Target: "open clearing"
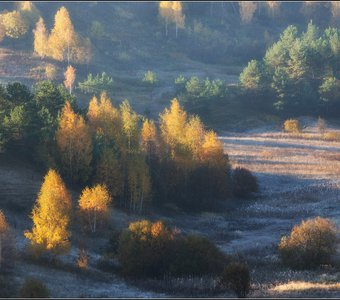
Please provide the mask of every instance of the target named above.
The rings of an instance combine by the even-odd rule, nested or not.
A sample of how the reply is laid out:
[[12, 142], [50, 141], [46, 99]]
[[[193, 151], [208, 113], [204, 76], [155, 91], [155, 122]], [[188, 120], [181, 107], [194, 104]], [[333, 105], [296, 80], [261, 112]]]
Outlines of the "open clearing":
[[[187, 215], [183, 213], [167, 213], [162, 215], [151, 213], [146, 217], [166, 219], [183, 231], [205, 234], [227, 253], [237, 253], [247, 259], [252, 269], [253, 289], [250, 296], [256, 297], [271, 296], [279, 297], [302, 296], [315, 297], [319, 296], [340, 297], [340, 289], [337, 283], [340, 279], [340, 273], [331, 267], [314, 271], [291, 271], [281, 266], [276, 255], [276, 246], [281, 236], [288, 233], [292, 227], [303, 219], [316, 216], [329, 217], [340, 226], [340, 214], [338, 209], [340, 182], [340, 142], [329, 142], [321, 140], [314, 126], [306, 128], [306, 132], [316, 138], [294, 138], [277, 131], [267, 131], [245, 132], [241, 134], [224, 134], [220, 137], [234, 167], [239, 166], [246, 167], [255, 173], [260, 183], [260, 193], [252, 198], [239, 201], [234, 207], [227, 208], [222, 213], [202, 213], [194, 215]], [[90, 297], [162, 297], [167, 295], [160, 293], [144, 291], [132, 286], [117, 276], [101, 272], [106, 276], [105, 280], [86, 279], [76, 273], [70, 273], [63, 270], [52, 270], [26, 261], [18, 263], [15, 273], [20, 282], [27, 275], [33, 275], [43, 279], [51, 290], [51, 296], [56, 297], [70, 296], [77, 297], [84, 295]], [[42, 175], [32, 169], [29, 164], [2, 154], [0, 158], [0, 172], [1, 202], [11, 224], [15, 224], [18, 246], [21, 250], [26, 243], [22, 232], [31, 226], [27, 215], [34, 202], [42, 180]], [[92, 247], [88, 250], [92, 261], [91, 268], [97, 272], [96, 263], [105, 241], [104, 236], [93, 237]], [[130, 221], [141, 217], [126, 214], [117, 210], [113, 215], [114, 224], [122, 228]], [[73, 263], [76, 255], [76, 247], [63, 260]], [[21, 207], [22, 202], [24, 208], [18, 211], [17, 206]]]

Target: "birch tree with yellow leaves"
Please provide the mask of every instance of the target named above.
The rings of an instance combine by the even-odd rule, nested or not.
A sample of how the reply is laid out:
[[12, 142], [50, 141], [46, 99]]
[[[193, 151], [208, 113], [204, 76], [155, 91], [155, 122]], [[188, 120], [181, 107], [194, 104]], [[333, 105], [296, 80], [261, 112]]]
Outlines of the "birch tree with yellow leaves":
[[178, 35], [178, 28], [184, 28], [185, 20], [185, 16], [183, 13], [182, 5], [181, 1], [160, 1], [159, 6], [159, 13], [160, 17], [164, 20], [165, 24], [165, 28], [166, 36], [168, 36], [168, 24], [170, 23], [174, 23], [176, 27], [176, 39]]
[[118, 109], [113, 106], [111, 100], [106, 92], [102, 92], [99, 101], [96, 96], [91, 99], [88, 110], [87, 117], [89, 121], [89, 125], [92, 133], [96, 134], [97, 132], [101, 132], [104, 137], [104, 141], [105, 145], [107, 145], [114, 140], [116, 143], [121, 144], [121, 133], [122, 123], [120, 115]]
[[73, 68], [70, 64], [67, 68], [67, 69], [64, 74], [65, 80], [64, 79], [64, 84], [65, 88], [69, 89], [69, 92], [71, 96], [72, 94], [72, 89], [76, 76], [76, 72], [75, 68]]
[[45, 177], [37, 198], [36, 202], [33, 208], [31, 216], [33, 222], [33, 226], [31, 231], [26, 230], [24, 233], [25, 237], [30, 240], [30, 244], [31, 248], [38, 257], [43, 253], [49, 253], [56, 255], [66, 253], [70, 250], [70, 238], [71, 234], [69, 228], [71, 209], [72, 204], [70, 195], [65, 185], [57, 171], [50, 169]]
[[61, 156], [62, 168], [64, 172], [70, 180], [74, 182], [81, 181], [86, 181], [90, 173], [90, 165], [92, 158], [92, 141], [89, 129], [82, 116], [79, 115], [74, 112], [69, 102], [66, 102], [62, 111], [58, 130], [56, 133], [57, 146]]
[[183, 143], [184, 135], [184, 129], [186, 124], [187, 118], [187, 114], [180, 105], [177, 99], [175, 97], [171, 102], [170, 108], [165, 108], [164, 112], [160, 114], [160, 123], [161, 135], [167, 146], [167, 155], [174, 158], [180, 147]]
[[42, 17], [41, 16], [36, 24], [36, 27], [34, 31], [33, 29], [34, 37], [34, 52], [43, 58], [47, 55], [48, 47], [48, 33], [46, 29], [44, 21]]
[[98, 184], [91, 188], [87, 187], [83, 190], [81, 195], [79, 199], [79, 211], [86, 221], [91, 231], [91, 232], [95, 233], [97, 229], [98, 222], [103, 222], [106, 218], [109, 210], [109, 206], [112, 200], [107, 189], [105, 185]]
[[54, 26], [49, 37], [48, 41], [51, 52], [51, 56], [55, 59], [61, 61], [67, 58], [68, 66], [71, 58], [72, 48], [77, 47], [78, 37], [74, 29], [74, 27], [69, 14], [68, 10], [63, 6], [58, 11], [55, 16]]

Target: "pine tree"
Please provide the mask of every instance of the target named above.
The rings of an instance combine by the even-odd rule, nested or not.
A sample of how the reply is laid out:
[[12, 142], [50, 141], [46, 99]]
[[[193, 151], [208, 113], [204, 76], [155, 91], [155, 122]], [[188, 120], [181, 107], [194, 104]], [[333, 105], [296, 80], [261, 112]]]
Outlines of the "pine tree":
[[97, 226], [98, 221], [102, 221], [107, 214], [109, 209], [109, 205], [111, 201], [111, 198], [107, 189], [105, 185], [98, 184], [91, 188], [87, 187], [82, 191], [81, 196], [79, 200], [79, 207], [80, 213], [84, 216], [88, 223], [92, 232], [96, 232]]
[[56, 134], [57, 145], [61, 155], [62, 165], [64, 171], [70, 180], [75, 181], [81, 180], [82, 181], [86, 181], [90, 172], [90, 165], [92, 158], [92, 141], [89, 129], [82, 116], [76, 114], [73, 110], [69, 102], [66, 102], [62, 112], [59, 124], [59, 128]]
[[39, 256], [43, 252], [47, 252], [55, 255], [68, 252], [70, 248], [70, 243], [69, 239], [71, 234], [69, 228], [71, 209], [71, 197], [58, 173], [54, 170], [49, 170], [42, 185], [36, 202], [32, 211], [31, 217], [33, 221], [32, 232], [25, 231], [25, 237], [30, 240], [32, 249], [34, 250], [35, 254]]
[[36, 24], [36, 27], [34, 31], [33, 29], [34, 35], [34, 51], [41, 57], [43, 57], [47, 55], [48, 45], [48, 34], [42, 17], [41, 16]]

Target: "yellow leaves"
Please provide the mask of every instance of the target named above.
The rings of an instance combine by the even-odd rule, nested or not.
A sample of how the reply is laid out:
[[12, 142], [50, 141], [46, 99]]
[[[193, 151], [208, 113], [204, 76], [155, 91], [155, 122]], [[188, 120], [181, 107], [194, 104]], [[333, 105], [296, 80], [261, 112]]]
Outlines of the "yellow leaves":
[[43, 57], [47, 54], [48, 46], [48, 33], [45, 26], [44, 21], [42, 17], [41, 16], [36, 24], [36, 27], [34, 31], [33, 29], [34, 37], [34, 50], [39, 56]]
[[29, 27], [27, 23], [24, 19], [22, 15], [19, 11], [13, 11], [1, 15], [1, 22], [4, 26], [6, 31], [6, 35], [12, 38], [16, 39], [23, 35], [27, 32]]
[[198, 116], [191, 116], [189, 120], [185, 127], [185, 143], [191, 152], [192, 152], [194, 159], [198, 159], [200, 150], [202, 145], [205, 132], [203, 124]]
[[135, 148], [137, 148], [138, 138], [139, 138], [138, 133], [139, 135], [138, 128], [138, 120], [139, 120], [138, 116], [132, 109], [128, 101], [124, 100], [122, 104], [120, 105], [120, 109], [122, 121], [123, 131], [126, 136], [127, 136], [128, 140], [128, 149], [129, 151]]
[[75, 68], [73, 68], [70, 64], [64, 74], [65, 79], [64, 82], [64, 86], [68, 89], [70, 90], [70, 94], [72, 94], [72, 87], [74, 83], [76, 77], [75, 72], [76, 72]]
[[181, 107], [177, 99], [176, 98], [171, 101], [170, 109], [166, 108], [162, 114], [160, 114], [160, 121], [161, 133], [163, 138], [173, 152], [176, 146], [182, 143], [183, 139], [183, 129], [185, 128], [186, 120], [187, 116], [185, 111]]
[[109, 209], [109, 205], [111, 201], [111, 197], [105, 185], [98, 184], [91, 188], [87, 187], [83, 190], [78, 203], [79, 205], [79, 210], [80, 214], [87, 217], [87, 222], [90, 227], [92, 232], [96, 232], [97, 226], [98, 221], [102, 222], [106, 216]]
[[71, 210], [71, 198], [59, 174], [54, 170], [50, 170], [45, 177], [39, 193], [38, 198], [33, 208], [32, 213], [33, 227], [31, 232], [25, 231], [24, 235], [29, 239], [33, 248], [38, 255], [42, 251], [51, 251], [57, 254], [63, 253], [68, 251], [70, 246], [69, 241], [70, 233], [68, 229]]
[[219, 141], [217, 136], [215, 132], [211, 131], [209, 131], [205, 134], [204, 139], [204, 141], [202, 146], [201, 159], [204, 161], [216, 163], [218, 164], [224, 156], [223, 151], [223, 144]]
[[98, 184], [91, 188], [87, 187], [82, 191], [82, 194], [79, 200], [79, 206], [80, 210], [86, 211], [90, 210], [91, 211], [95, 211], [104, 213], [108, 211], [108, 207], [111, 201], [111, 198], [106, 187], [104, 185]]
[[121, 128], [121, 118], [117, 109], [112, 105], [111, 101], [106, 92], [103, 92], [100, 97], [100, 101], [94, 96], [90, 102], [87, 115], [89, 121], [89, 125], [93, 133], [94, 132], [98, 132], [99, 129], [103, 133], [106, 143], [108, 143], [114, 139], [115, 141], [119, 143], [121, 138], [120, 136]]
[[78, 115], [73, 111], [69, 102], [66, 102], [62, 112], [58, 130], [56, 134], [57, 145], [61, 154], [64, 170], [71, 180], [76, 181], [80, 179], [82, 180], [86, 180], [89, 172], [89, 169], [92, 158], [92, 141], [88, 126], [86, 124], [82, 116]]
[[141, 133], [141, 141], [144, 151], [148, 152], [148, 154], [151, 154], [152, 150], [152, 148], [156, 147], [157, 137], [157, 130], [153, 120], [151, 120], [145, 119], [142, 126]]
[[9, 226], [6, 220], [6, 218], [2, 210], [0, 210], [0, 234], [4, 234], [5, 233], [9, 230]]
[[182, 12], [182, 3], [179, 1], [160, 1], [159, 6], [159, 13], [163, 19], [164, 18], [167, 22], [172, 22], [176, 24], [176, 26], [181, 27], [179, 28], [184, 28], [184, 23], [185, 17]]

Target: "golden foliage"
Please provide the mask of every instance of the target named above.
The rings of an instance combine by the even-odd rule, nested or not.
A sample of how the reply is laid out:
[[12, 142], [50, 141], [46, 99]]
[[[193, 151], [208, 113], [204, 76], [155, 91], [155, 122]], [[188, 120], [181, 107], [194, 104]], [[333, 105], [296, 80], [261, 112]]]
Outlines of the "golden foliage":
[[89, 258], [85, 250], [84, 249], [80, 249], [78, 253], [78, 257], [76, 263], [76, 264], [79, 269], [87, 270], [88, 268], [88, 262]]
[[2, 24], [5, 26], [6, 30], [6, 36], [17, 39], [23, 35], [27, 32], [29, 27], [27, 23], [20, 12], [18, 11], [13, 11], [1, 15]]
[[204, 126], [203, 124], [198, 116], [190, 116], [189, 120], [184, 129], [185, 133], [185, 143], [192, 154], [194, 159], [198, 159], [203, 142], [205, 133]]
[[63, 168], [68, 177], [73, 181], [81, 180], [85, 181], [89, 174], [92, 157], [92, 141], [88, 126], [86, 125], [82, 116], [76, 114], [73, 110], [69, 102], [66, 102], [62, 112], [59, 124], [59, 128], [56, 134], [56, 139], [62, 160]]
[[48, 80], [52, 80], [55, 79], [57, 71], [55, 66], [51, 64], [49, 64], [45, 66], [45, 75]]
[[215, 132], [211, 131], [208, 131], [204, 136], [204, 141], [202, 145], [201, 158], [204, 161], [209, 162], [213, 164], [217, 164], [218, 165], [224, 158], [223, 144], [221, 142], [218, 138]]
[[79, 200], [79, 209], [81, 214], [85, 215], [89, 225], [92, 232], [96, 232], [97, 226], [98, 218], [104, 218], [107, 214], [109, 210], [109, 205], [112, 199], [105, 185], [98, 184], [91, 188], [87, 187], [82, 191], [81, 196]]
[[137, 148], [138, 147], [139, 139], [138, 116], [132, 109], [128, 101], [124, 100], [122, 104], [120, 105], [120, 109], [122, 121], [122, 126], [123, 132], [127, 137], [127, 141], [128, 151], [133, 150]]
[[38, 55], [42, 57], [46, 56], [47, 52], [48, 42], [48, 33], [45, 26], [44, 21], [42, 17], [41, 16], [36, 24], [36, 27], [34, 31], [33, 29], [34, 37], [34, 50]]
[[157, 136], [157, 130], [153, 120], [151, 120], [145, 119], [142, 125], [141, 134], [141, 141], [143, 150], [149, 154], [147, 155], [149, 155], [156, 150]]
[[5, 233], [9, 230], [9, 226], [7, 222], [6, 218], [2, 210], [0, 210], [0, 234], [4, 234]]
[[315, 267], [321, 264], [325, 264], [330, 262], [331, 255], [333, 255], [336, 251], [336, 237], [337, 232], [336, 225], [328, 219], [326, 219], [319, 217], [300, 222], [302, 224], [294, 226], [289, 236], [282, 237], [278, 247], [280, 256], [285, 264], [295, 268], [310, 268]]
[[68, 60], [70, 60], [71, 49], [76, 46], [77, 37], [71, 20], [67, 9], [63, 6], [56, 12], [54, 26], [49, 37], [49, 44], [52, 58], [61, 61], [67, 57]]
[[31, 241], [31, 245], [36, 254], [39, 255], [43, 251], [48, 251], [57, 254], [66, 253], [70, 248], [70, 243], [69, 238], [71, 234], [68, 229], [70, 220], [71, 206], [71, 198], [59, 174], [54, 170], [49, 170], [42, 185], [36, 202], [32, 211], [33, 228], [31, 232], [25, 231], [24, 235]]
[[166, 28], [166, 36], [168, 32], [167, 26], [170, 22], [175, 24], [176, 26], [176, 38], [177, 36], [177, 28], [184, 28], [185, 22], [185, 15], [183, 14], [181, 1], [160, 1], [159, 6], [159, 14], [161, 18], [165, 20]]
[[106, 92], [102, 92], [99, 100], [94, 96], [90, 102], [87, 115], [89, 121], [89, 125], [91, 129], [91, 131], [95, 133], [99, 131], [103, 133], [104, 139], [106, 144], [113, 140], [118, 143], [121, 143], [121, 131], [122, 123], [120, 115], [118, 110], [113, 106], [109, 97]]
[[184, 139], [184, 135], [183, 130], [185, 127], [187, 116], [186, 112], [182, 108], [176, 98], [171, 101], [170, 109], [166, 108], [162, 114], [160, 114], [160, 122], [161, 134], [163, 138], [166, 143], [170, 148], [171, 157], [175, 157], [175, 149], [178, 145], [182, 144]]
[[285, 121], [283, 127], [285, 132], [293, 133], [297, 133], [301, 132], [301, 127], [298, 120], [294, 119], [289, 119]]
[[73, 68], [70, 64], [64, 74], [65, 79], [64, 81], [64, 85], [68, 90], [69, 88], [70, 94], [72, 94], [72, 87], [74, 83], [76, 76], [76, 72], [75, 68]]

